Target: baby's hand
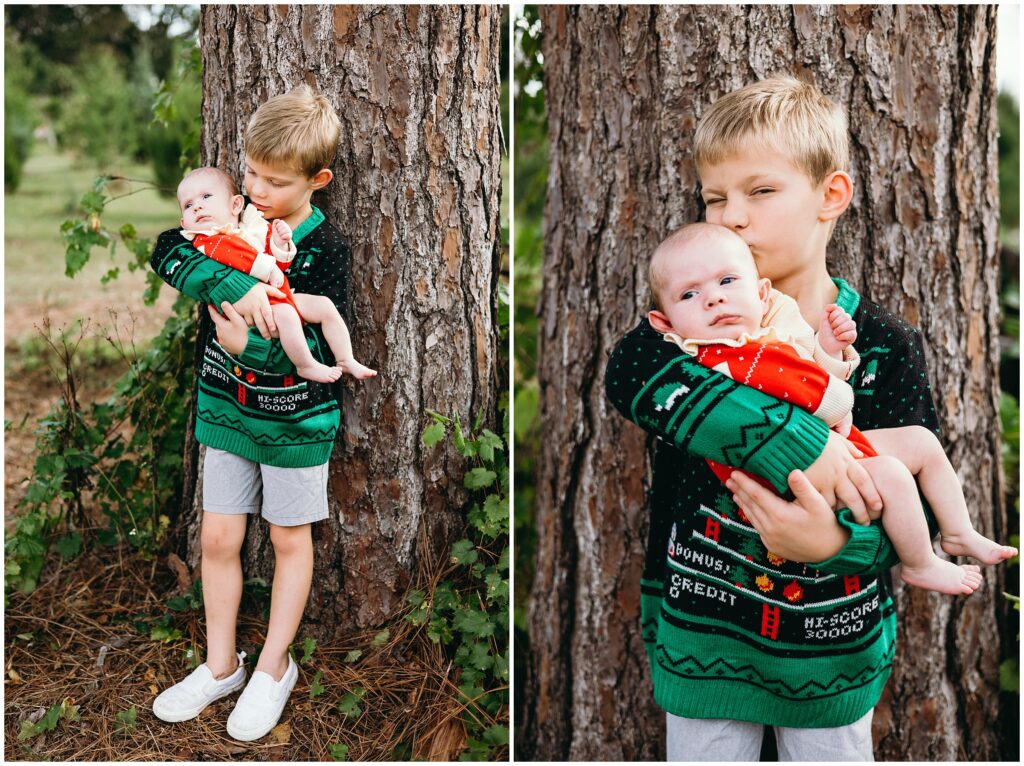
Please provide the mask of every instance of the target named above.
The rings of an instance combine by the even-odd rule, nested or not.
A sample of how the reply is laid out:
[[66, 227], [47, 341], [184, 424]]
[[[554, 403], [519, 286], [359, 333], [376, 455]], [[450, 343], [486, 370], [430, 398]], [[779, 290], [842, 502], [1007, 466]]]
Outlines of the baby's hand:
[[283, 219], [276, 219], [272, 225], [274, 241], [280, 247], [286, 248], [292, 237], [292, 231], [289, 225]]
[[275, 288], [279, 288], [283, 285], [285, 277], [283, 272], [278, 266], [273, 266], [268, 279], [268, 283]]
[[853, 424], [852, 416], [852, 412], [848, 412], [835, 426], [835, 430], [841, 435], [848, 438]]
[[834, 303], [825, 307], [819, 327], [818, 340], [823, 349], [832, 356], [838, 355], [856, 341], [857, 336], [856, 325], [848, 313]]

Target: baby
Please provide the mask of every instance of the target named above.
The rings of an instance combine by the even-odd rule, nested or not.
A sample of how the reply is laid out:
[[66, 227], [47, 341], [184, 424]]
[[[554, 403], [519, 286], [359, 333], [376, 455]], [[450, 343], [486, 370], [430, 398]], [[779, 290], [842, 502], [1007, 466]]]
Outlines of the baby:
[[[376, 372], [355, 360], [347, 327], [332, 301], [323, 296], [291, 292], [284, 271], [297, 253], [291, 230], [283, 220], [277, 218], [271, 226], [256, 208], [245, 204], [230, 176], [216, 168], [207, 167], [191, 171], [178, 185], [177, 196], [181, 211], [182, 234], [201, 252], [220, 263], [233, 267], [280, 289], [287, 297], [283, 299], [270, 297], [270, 301], [282, 346], [299, 375], [309, 380], [325, 383], [335, 382], [345, 371], [359, 380], [374, 376]], [[320, 325], [336, 361], [336, 366], [330, 367], [315, 360], [307, 344], [302, 328], [303, 321]]]
[[[988, 565], [1014, 557], [1017, 549], [995, 543], [973, 529], [960, 483], [935, 434], [920, 426], [860, 431], [852, 427], [853, 391], [845, 381], [859, 361], [852, 347], [857, 332], [851, 317], [837, 305], [826, 306], [816, 338], [792, 299], [771, 289], [770, 280], [759, 278], [750, 249], [738, 235], [723, 226], [701, 223], [682, 227], [656, 249], [650, 265], [650, 284], [657, 308], [648, 313], [649, 324], [702, 364], [775, 397], [811, 411], [854, 443], [864, 455], [862, 463], [874, 482], [883, 503], [881, 521], [901, 560], [903, 579], [910, 585], [951, 594], [971, 594], [983, 581], [978, 567], [941, 560], [933, 551], [925, 517], [914, 479], [915, 475], [939, 523], [943, 551], [954, 556], [968, 555]], [[721, 478], [732, 470], [712, 465]], [[835, 508], [835, 497], [826, 498]]]

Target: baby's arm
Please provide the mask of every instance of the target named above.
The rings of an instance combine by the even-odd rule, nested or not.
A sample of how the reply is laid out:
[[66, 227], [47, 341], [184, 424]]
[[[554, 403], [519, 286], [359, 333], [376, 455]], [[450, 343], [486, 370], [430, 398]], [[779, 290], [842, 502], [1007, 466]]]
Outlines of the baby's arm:
[[198, 251], [217, 262], [243, 272], [275, 287], [280, 287], [284, 281], [284, 274], [277, 265], [274, 256], [260, 253], [241, 237], [228, 234], [215, 234], [194, 236], [193, 244]]

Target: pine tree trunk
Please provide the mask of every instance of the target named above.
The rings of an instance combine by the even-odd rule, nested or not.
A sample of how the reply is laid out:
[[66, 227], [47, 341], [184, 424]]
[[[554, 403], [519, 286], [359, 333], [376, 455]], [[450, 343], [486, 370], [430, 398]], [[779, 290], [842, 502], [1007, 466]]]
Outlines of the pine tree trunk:
[[[995, 7], [909, 6], [678, 6], [669, 7], [547, 7], [541, 11], [550, 154], [538, 375], [542, 383], [537, 572], [530, 605], [530, 665], [518, 755], [540, 759], [664, 759], [664, 714], [654, 705], [639, 627], [639, 583], [647, 528], [645, 492], [650, 480], [649, 442], [614, 411], [603, 395], [604, 366], [611, 348], [647, 309], [646, 262], [653, 247], [668, 231], [700, 217], [691, 141], [695, 123], [716, 98], [756, 79], [784, 72], [812, 81], [849, 111], [856, 196], [830, 245], [830, 271], [921, 328], [945, 447], [961, 479], [977, 529], [1000, 540], [1005, 536], [998, 415]], [[904, 760], [997, 759], [999, 624], [1003, 620], [1002, 569], [989, 567], [982, 593], [966, 600], [896, 587], [900, 636], [893, 674], [875, 717], [876, 758]]]
[[[335, 180], [312, 200], [349, 241], [352, 250], [348, 320], [357, 357], [380, 372], [371, 381], [345, 384], [341, 427], [330, 465], [330, 519], [313, 525], [315, 556], [314, 586], [306, 609], [303, 633], [324, 637], [381, 623], [402, 606], [402, 597], [422, 558], [437, 558], [461, 523], [463, 459], [452, 449], [423, 450], [419, 437], [427, 408], [466, 416], [483, 410], [486, 424], [495, 424], [498, 380], [496, 318], [500, 180], [500, 9], [491, 7], [243, 6], [204, 6], [199, 27], [203, 64], [203, 160], [241, 177], [244, 126], [259, 103], [305, 82], [328, 98], [342, 120], [341, 142], [333, 168]], [[243, 556], [245, 576], [272, 579], [274, 555], [265, 524], [251, 522]], [[202, 505], [201, 482], [189, 500], [189, 563], [194, 566], [199, 558], [198, 523]]]

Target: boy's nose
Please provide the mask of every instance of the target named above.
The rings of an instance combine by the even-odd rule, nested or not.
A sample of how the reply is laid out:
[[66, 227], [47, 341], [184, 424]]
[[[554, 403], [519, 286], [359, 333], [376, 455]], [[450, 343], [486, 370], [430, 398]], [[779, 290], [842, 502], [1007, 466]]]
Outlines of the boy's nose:
[[722, 217], [721, 224], [731, 229], [741, 229], [746, 227], [747, 223], [747, 216], [745, 210], [740, 204], [736, 203], [728, 204], [727, 202], [722, 213]]

